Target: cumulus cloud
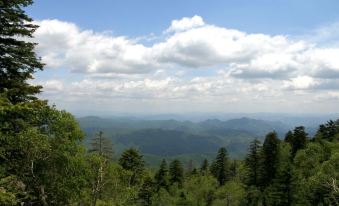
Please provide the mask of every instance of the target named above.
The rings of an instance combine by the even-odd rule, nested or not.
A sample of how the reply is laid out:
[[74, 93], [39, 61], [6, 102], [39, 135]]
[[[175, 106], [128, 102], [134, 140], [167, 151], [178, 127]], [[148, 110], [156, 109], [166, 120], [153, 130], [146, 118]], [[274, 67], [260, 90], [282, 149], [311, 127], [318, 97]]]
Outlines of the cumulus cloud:
[[74, 24], [57, 20], [46, 20], [38, 22], [40, 28], [36, 31], [35, 36], [39, 44], [37, 50], [48, 67], [66, 67], [73, 72], [95, 74], [137, 74], [150, 73], [160, 69], [169, 69], [174, 67], [193, 68], [209, 68], [215, 66], [222, 66], [228, 69], [230, 74], [239, 78], [288, 78], [299, 75], [309, 75], [314, 77], [339, 78], [338, 48], [318, 48], [308, 42], [292, 40], [285, 36], [272, 36], [264, 34], [249, 34], [236, 30], [206, 24], [201, 17], [195, 16], [191, 18], [186, 17], [180, 20], [174, 20], [171, 25], [166, 31], [173, 31], [170, 35], [164, 39], [149, 46], [144, 45], [135, 40], [122, 36], [114, 36], [81, 29]]
[[308, 89], [318, 84], [318, 82], [316, 82], [314, 78], [307, 76], [299, 76], [294, 78], [293, 77], [290, 81], [286, 81], [285, 83], [285, 87], [289, 89]]
[[34, 35], [36, 40], [39, 44], [37, 47], [38, 53], [42, 56], [42, 60], [46, 63], [48, 67], [65, 67], [69, 69], [73, 72], [86, 73], [144, 73], [150, 70], [153, 66], [148, 54], [150, 49], [127, 38], [122, 36], [115, 37], [102, 33], [98, 33], [88, 30], [82, 30], [74, 24], [57, 20], [46, 20], [38, 22], [40, 27], [37, 30]]
[[[116, 36], [109, 33], [81, 29], [73, 23], [56, 20], [45, 20], [36, 22], [40, 25], [34, 35], [36, 40], [39, 44], [36, 49], [49, 70], [62, 68], [79, 77], [70, 82], [57, 80], [52, 78], [41, 83], [47, 93], [59, 92], [66, 99], [84, 99], [90, 97], [110, 100], [125, 99], [130, 99], [198, 102], [244, 102], [271, 101], [287, 102], [300, 95], [306, 96], [309, 102], [326, 98], [318, 93], [326, 91], [329, 97], [339, 91], [339, 47], [332, 46], [320, 46], [314, 42], [282, 35], [272, 35], [256, 33], [249, 33], [205, 23], [201, 16], [194, 16], [172, 21], [171, 25], [151, 43], [145, 44], [138, 38], [133, 39], [126, 36]], [[67, 87], [68, 94], [62, 91]], [[317, 93], [313, 99], [313, 92]]]
[[171, 22], [171, 26], [165, 31], [168, 32], [179, 32], [188, 30], [194, 28], [200, 27], [206, 24], [204, 23], [203, 19], [199, 16], [196, 15], [191, 18], [185, 17], [179, 20], [174, 20]]

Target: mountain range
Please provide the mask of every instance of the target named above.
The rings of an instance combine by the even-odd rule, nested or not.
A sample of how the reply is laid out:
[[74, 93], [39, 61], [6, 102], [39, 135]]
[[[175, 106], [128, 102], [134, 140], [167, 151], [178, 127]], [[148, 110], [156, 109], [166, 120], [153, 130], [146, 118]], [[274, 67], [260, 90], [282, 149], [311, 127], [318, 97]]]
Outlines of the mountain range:
[[[226, 120], [212, 119], [196, 122], [190, 121], [180, 121], [172, 119], [168, 120], [151, 120], [125, 117], [117, 118], [103, 118], [95, 116], [82, 117], [77, 119], [81, 127], [86, 132], [86, 137], [85, 142], [86, 146], [90, 146], [90, 139], [94, 137], [99, 131], [103, 131], [105, 137], [112, 141], [116, 154], [120, 154], [125, 148], [134, 147], [144, 154], [147, 163], [151, 164], [156, 164], [163, 158], [177, 158], [189, 160], [194, 159], [201, 162], [202, 158], [212, 159], [219, 147], [226, 147], [231, 157], [236, 158], [243, 158], [247, 151], [248, 146], [251, 141], [256, 138], [262, 141], [267, 133], [272, 131], [276, 131], [281, 139], [284, 137], [285, 133], [294, 127], [287, 125], [280, 121], [274, 121], [262, 120], [244, 117], [240, 118]], [[311, 133], [316, 129], [313, 127]]]

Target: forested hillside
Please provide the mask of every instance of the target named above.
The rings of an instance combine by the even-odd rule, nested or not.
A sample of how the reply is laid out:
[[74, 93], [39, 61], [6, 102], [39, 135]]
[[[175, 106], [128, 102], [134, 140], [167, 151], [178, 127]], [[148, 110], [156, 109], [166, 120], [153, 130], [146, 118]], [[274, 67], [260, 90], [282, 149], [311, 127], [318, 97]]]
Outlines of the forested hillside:
[[[261, 139], [252, 139], [244, 159], [231, 159], [228, 150], [222, 146], [222, 135], [227, 131], [240, 131], [252, 134], [258, 132], [257, 137], [263, 135], [256, 127], [264, 122], [243, 119], [226, 122], [215, 120], [194, 124], [190, 122], [183, 128], [181, 123], [170, 121], [158, 123], [163, 126], [149, 128], [138, 123], [134, 124], [135, 129], [132, 133], [124, 131], [122, 126], [105, 131], [106, 126], [98, 120], [96, 125], [86, 130], [94, 133], [84, 145], [84, 134], [77, 121], [69, 112], [59, 110], [54, 106], [50, 106], [47, 101], [37, 98], [43, 87], [29, 84], [35, 72], [44, 68], [34, 51], [35, 44], [30, 41], [36, 26], [31, 18], [25, 14], [23, 8], [33, 3], [29, 0], [20, 0], [14, 1], [0, 0], [1, 25], [0, 30], [0, 150], [0, 206], [36, 206], [45, 205], [97, 206], [101, 205], [124, 206], [217, 206], [225, 205], [290, 206], [302, 205], [309, 206], [339, 205], [339, 120], [329, 121], [319, 126], [315, 136], [308, 135], [302, 125], [289, 130], [280, 140], [276, 131], [271, 131], [271, 126], [264, 127], [265, 136]], [[122, 144], [143, 145], [138, 148], [158, 155], [165, 152], [169, 155], [191, 153], [189, 145], [193, 145], [197, 152], [206, 152], [215, 153], [211, 161], [205, 160], [198, 162], [189, 161], [185, 165], [179, 159], [164, 160], [154, 169], [146, 168], [143, 153], [132, 147], [124, 150], [120, 155], [116, 154], [110, 137], [115, 129], [126, 135], [113, 137]], [[152, 146], [153, 141], [159, 141], [159, 147]], [[244, 121], [243, 127], [236, 121]], [[199, 131], [190, 133], [193, 128]], [[170, 137], [173, 141], [167, 142]]]
[[91, 116], [77, 119], [81, 127], [86, 134], [85, 141], [85, 145], [89, 145], [89, 140], [99, 131], [103, 131], [105, 136], [112, 141], [115, 146], [115, 150], [119, 155], [123, 150], [132, 146], [139, 149], [142, 153], [146, 155], [146, 162], [150, 165], [158, 164], [162, 158], [178, 158], [182, 160], [186, 163], [193, 154], [197, 157], [193, 160], [202, 161], [198, 156], [211, 159], [215, 154], [217, 149], [222, 146], [227, 148], [232, 158], [245, 158], [246, 150], [250, 142], [255, 138], [263, 140], [265, 134], [271, 131], [275, 131], [281, 136], [289, 130], [289, 127], [280, 122], [275, 122], [259, 120], [247, 118], [233, 119], [225, 121], [221, 121], [216, 119], [211, 119], [199, 122], [168, 120], [144, 120], [128, 118], [103, 118]]

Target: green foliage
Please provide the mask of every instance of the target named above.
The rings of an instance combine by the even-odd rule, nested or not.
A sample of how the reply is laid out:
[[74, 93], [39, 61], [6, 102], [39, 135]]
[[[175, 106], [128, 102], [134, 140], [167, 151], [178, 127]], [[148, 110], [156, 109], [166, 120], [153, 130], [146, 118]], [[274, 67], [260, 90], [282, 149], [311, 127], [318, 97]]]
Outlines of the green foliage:
[[259, 185], [260, 180], [261, 158], [261, 148], [260, 141], [256, 139], [250, 144], [249, 151], [249, 152], [245, 160], [246, 169], [247, 169], [246, 181], [247, 185], [251, 186], [255, 186], [258, 187]]
[[266, 187], [270, 184], [271, 184], [276, 174], [278, 159], [278, 150], [279, 138], [278, 140], [277, 135], [275, 132], [271, 132], [266, 135], [266, 136], [262, 149], [262, 167], [261, 165], [262, 171], [260, 172], [261, 178], [260, 176], [261, 181], [260, 182], [261, 186], [265, 188]]
[[29, 42], [21, 39], [31, 38], [37, 26], [31, 23], [33, 20], [25, 14], [23, 8], [33, 3], [31, 0], [18, 0], [14, 1], [0, 1], [0, 18], [1, 22], [0, 37], [0, 93], [5, 94], [11, 103], [15, 104], [37, 99], [34, 95], [40, 92], [41, 87], [30, 85], [26, 81], [33, 78], [32, 74], [38, 70], [42, 70], [43, 65], [37, 57], [34, 51], [35, 43]]
[[332, 142], [322, 141], [319, 143], [309, 143], [304, 150], [297, 152], [294, 163], [294, 177], [295, 191], [294, 200], [296, 204], [313, 205], [317, 205], [322, 204], [327, 205], [336, 201], [337, 195], [334, 189], [338, 187], [336, 181], [339, 177], [338, 156], [339, 147], [338, 142]]
[[200, 171], [203, 175], [204, 174], [208, 173], [209, 167], [209, 163], [207, 159], [204, 159], [204, 160], [201, 166]]
[[213, 205], [217, 206], [226, 205], [231, 206], [242, 205], [244, 201], [246, 193], [245, 192], [244, 185], [239, 182], [231, 180], [231, 181], [226, 182], [222, 187], [218, 188], [218, 189], [215, 194], [216, 199], [213, 204]]
[[130, 178], [130, 185], [134, 185], [140, 182], [141, 177], [144, 170], [144, 162], [141, 155], [139, 153], [136, 149], [131, 148], [127, 150], [120, 156], [119, 163], [122, 167], [124, 169], [131, 172], [132, 174]]
[[187, 198], [185, 193], [183, 192], [181, 192], [179, 197], [178, 200], [177, 200], [175, 205], [178, 206], [193, 206], [193, 204], [192, 200], [191, 200], [188, 198]]
[[169, 190], [169, 176], [168, 171], [167, 164], [165, 160], [163, 160], [158, 171], [156, 173], [154, 178], [155, 180], [156, 190], [158, 191], [163, 188], [163, 189], [168, 190]]
[[188, 179], [185, 183], [184, 189], [190, 193], [193, 197], [193, 201], [194, 205], [205, 205], [212, 204], [214, 194], [215, 190], [218, 185], [218, 183], [216, 179], [212, 176], [208, 175], [195, 175]]
[[216, 159], [214, 161], [211, 166], [211, 172], [215, 178], [217, 178], [218, 181], [221, 186], [225, 184], [225, 182], [229, 180], [230, 179], [230, 175], [228, 155], [226, 148], [220, 148], [217, 155]]
[[[124, 118], [102, 118], [90, 116], [77, 119], [88, 136], [92, 136], [93, 132], [102, 131], [111, 139], [115, 146], [116, 153], [120, 153], [128, 148], [137, 146], [140, 152], [143, 153], [146, 164], [152, 166], [158, 166], [165, 155], [171, 157], [166, 160], [178, 159], [185, 165], [191, 158], [195, 162], [199, 162], [206, 158], [211, 161], [219, 147], [226, 147], [229, 153], [230, 158], [235, 158], [242, 159], [246, 154], [246, 150], [249, 144], [254, 138], [264, 136], [268, 131], [277, 130], [279, 134], [284, 132], [288, 129], [281, 123], [278, 124], [273, 122], [244, 118], [226, 121], [214, 120], [208, 120], [201, 122], [182, 121], [170, 120], [143, 120]], [[90, 142], [85, 140], [88, 146]], [[145, 158], [150, 156], [153, 158]]]
[[152, 178], [148, 177], [146, 178], [145, 178], [144, 182], [141, 187], [138, 194], [139, 202], [140, 205], [145, 206], [151, 206], [152, 204], [152, 197], [155, 191], [154, 190], [154, 184]]
[[[105, 205], [122, 206], [190, 206], [246, 205], [281, 206], [299, 205], [312, 206], [339, 205], [339, 133], [338, 120], [330, 121], [320, 126], [315, 138], [308, 140], [304, 127], [300, 126], [287, 133], [283, 143], [278, 138], [276, 132], [267, 133], [263, 146], [256, 139], [251, 143], [245, 160], [229, 160], [228, 151], [224, 148], [220, 148], [216, 157], [210, 167], [210, 172], [207, 158], [221, 145], [229, 145], [236, 142], [242, 144], [237, 148], [242, 148], [253, 136], [258, 136], [272, 130], [272, 124], [245, 118], [223, 122], [218, 120], [210, 120], [199, 123], [170, 121], [135, 121], [141, 124], [134, 124], [133, 129], [143, 129], [131, 132], [124, 121], [119, 125], [128, 131], [119, 142], [129, 141], [134, 144], [142, 142], [141, 148], [155, 154], [184, 155], [190, 163], [185, 177], [182, 162], [175, 158], [171, 163], [168, 170], [166, 160], [162, 161], [159, 169], [155, 172], [145, 167], [143, 157], [136, 149], [128, 149], [123, 152], [118, 162], [114, 162], [112, 145], [102, 132], [92, 139], [90, 152], [82, 147], [83, 133], [73, 116], [48, 105], [46, 101], [39, 100], [34, 95], [40, 92], [41, 87], [27, 84], [35, 71], [42, 70], [43, 65], [33, 52], [35, 44], [24, 40], [31, 37], [36, 27], [22, 9], [33, 2], [29, 0], [18, 0], [14, 1], [0, 1], [0, 18], [2, 26], [0, 30], [0, 189], [0, 205], [84, 205], [101, 206]], [[193, 156], [193, 147], [198, 148], [198, 152], [204, 153], [200, 158], [204, 160], [200, 169], [200, 173], [193, 169]], [[149, 129], [151, 125], [156, 125], [155, 129]], [[162, 146], [156, 148], [154, 142]], [[231, 146], [232, 151], [238, 146]]]
[[285, 137], [284, 141], [288, 143], [292, 144], [293, 139], [294, 137], [293, 136], [293, 132], [292, 131], [288, 131], [285, 135]]
[[290, 149], [291, 151], [290, 145], [285, 143], [281, 143], [279, 146], [279, 152], [278, 156], [277, 163], [278, 164], [276, 174], [271, 185], [265, 190], [266, 195], [266, 202], [268, 205], [283, 206], [288, 206], [292, 204], [292, 173], [291, 169], [292, 165], [290, 154]]
[[317, 135], [321, 135], [321, 138], [331, 141], [335, 136], [335, 135], [339, 133], [339, 120], [333, 121], [332, 119], [325, 124], [320, 125], [317, 133], [319, 134]]
[[167, 190], [163, 189], [159, 189], [161, 190], [155, 194], [152, 198], [152, 204], [155, 206], [174, 206], [175, 204], [175, 198], [172, 197]]
[[292, 152], [292, 156], [295, 156], [296, 152], [300, 149], [301, 149], [305, 148], [307, 139], [307, 133], [305, 132], [305, 128], [302, 126], [298, 126], [300, 127], [295, 127], [291, 141]]
[[178, 160], [173, 160], [170, 164], [169, 169], [169, 173], [170, 179], [169, 177], [170, 184], [172, 184], [177, 183], [180, 189], [182, 187], [184, 179], [184, 170], [182, 165], [180, 161]]
[[[4, 115], [1, 117], [7, 117], [12, 114], [18, 118], [12, 119], [1, 118], [0, 135], [0, 141], [2, 142], [1, 153], [1, 158], [5, 164], [1, 164], [2, 171], [4, 176], [14, 175], [27, 186], [24, 191], [30, 196], [31, 200], [26, 201], [56, 202], [62, 204], [67, 203], [77, 196], [83, 185], [81, 169], [84, 166], [81, 158], [85, 150], [79, 145], [79, 141], [82, 139], [83, 135], [74, 118], [68, 113], [63, 111], [59, 111], [52, 107], [47, 106], [44, 102], [38, 101], [33, 102], [21, 103], [16, 105], [0, 106], [0, 112]], [[67, 177], [67, 181], [63, 181]], [[48, 191], [49, 195], [45, 195]]]
[[10, 206], [13, 205], [13, 206], [18, 204], [18, 203], [22, 202], [23, 199], [27, 198], [27, 197], [24, 192], [25, 192], [25, 187], [26, 187], [23, 183], [23, 182], [16, 180], [18, 179], [14, 176], [10, 176], [0, 179], [0, 205], [6, 205]]

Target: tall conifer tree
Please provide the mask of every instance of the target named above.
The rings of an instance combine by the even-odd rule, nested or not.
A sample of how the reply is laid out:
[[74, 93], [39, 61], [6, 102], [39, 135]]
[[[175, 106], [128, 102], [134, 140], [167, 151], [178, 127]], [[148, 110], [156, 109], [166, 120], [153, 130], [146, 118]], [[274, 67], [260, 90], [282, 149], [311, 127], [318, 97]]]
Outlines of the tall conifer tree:
[[169, 167], [170, 181], [171, 184], [178, 183], [178, 186], [181, 187], [182, 187], [184, 179], [184, 170], [182, 164], [179, 160], [176, 159], [171, 162]]
[[169, 184], [168, 167], [165, 159], [163, 159], [159, 169], [156, 173], [154, 178], [155, 180], [156, 188], [158, 192], [161, 188], [163, 188], [167, 190], [169, 189]]
[[218, 152], [217, 156], [215, 160], [211, 166], [211, 172], [215, 178], [217, 178], [218, 181], [220, 185], [224, 185], [226, 181], [227, 181], [230, 179], [230, 175], [228, 159], [228, 153], [226, 149], [227, 148], [220, 148]]
[[144, 170], [144, 165], [143, 156], [139, 154], [139, 152], [135, 149], [131, 148], [124, 151], [119, 160], [119, 164], [126, 170], [130, 171], [132, 174], [131, 178], [130, 179], [130, 185], [134, 185], [138, 183], [142, 175], [142, 173]]
[[273, 182], [272, 181], [275, 177], [277, 168], [278, 156], [278, 148], [279, 140], [276, 132], [271, 132], [266, 135], [262, 150], [262, 164], [261, 181], [262, 187], [266, 187]]
[[305, 148], [307, 139], [307, 135], [309, 135], [305, 132], [305, 128], [302, 126], [298, 126], [300, 127], [295, 127], [294, 131], [293, 132], [293, 137], [291, 143], [292, 151], [292, 156], [294, 157], [298, 150]]
[[245, 160], [245, 164], [247, 168], [247, 174], [246, 181], [247, 185], [251, 186], [255, 186], [257, 187], [259, 186], [260, 168], [260, 156], [261, 150], [260, 141], [256, 139], [252, 141], [249, 148], [249, 152]]
[[34, 32], [39, 26], [32, 24], [33, 20], [24, 12], [23, 8], [33, 3], [33, 0], [2, 0], [0, 3], [0, 20], [1, 24], [0, 29], [0, 93], [6, 96], [13, 105], [22, 102], [37, 99], [34, 95], [40, 92], [42, 86], [36, 86], [30, 85], [27, 81], [33, 78], [33, 73], [43, 69], [43, 64], [36, 55], [34, 49], [36, 44], [25, 40], [28, 38], [32, 38]]

